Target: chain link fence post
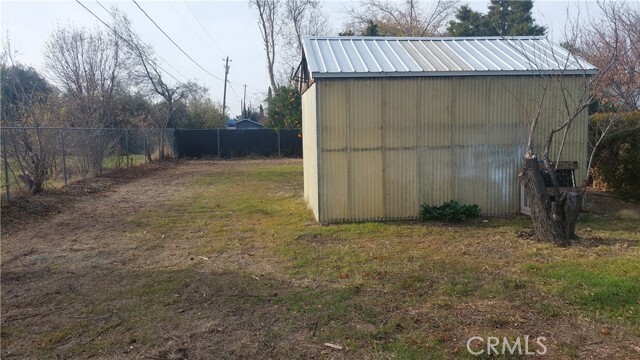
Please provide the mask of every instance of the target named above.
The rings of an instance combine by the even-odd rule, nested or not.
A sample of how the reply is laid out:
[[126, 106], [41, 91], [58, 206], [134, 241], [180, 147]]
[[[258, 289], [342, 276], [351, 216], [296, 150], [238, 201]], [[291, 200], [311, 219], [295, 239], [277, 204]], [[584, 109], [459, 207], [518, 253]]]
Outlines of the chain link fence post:
[[147, 153], [148, 155], [147, 146], [147, 130], [145, 129], [143, 129], [144, 139], [144, 162], [147, 163]]
[[1, 132], [2, 150], [2, 154], [4, 165], [4, 169], [6, 193], [7, 200], [10, 200], [9, 176], [9, 172], [8, 158], [7, 147], [6, 143], [7, 139], [5, 132]]
[[129, 146], [129, 142], [128, 129], [125, 129], [125, 147], [127, 163], [127, 167], [129, 167], [131, 166], [130, 155]]
[[66, 163], [65, 140], [64, 142], [64, 130], [60, 128], [60, 132], [61, 152], [62, 159], [63, 173], [64, 185], [66, 186], [68, 181], [68, 177]]

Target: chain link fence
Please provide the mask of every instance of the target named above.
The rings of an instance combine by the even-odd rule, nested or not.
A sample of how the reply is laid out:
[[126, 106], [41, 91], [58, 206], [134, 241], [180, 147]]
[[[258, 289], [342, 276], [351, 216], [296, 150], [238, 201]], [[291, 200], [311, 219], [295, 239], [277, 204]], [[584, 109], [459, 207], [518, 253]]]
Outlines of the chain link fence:
[[174, 156], [173, 129], [162, 130], [158, 129], [118, 129], [100, 128], [4, 127], [0, 129], [1, 139], [2, 175], [0, 181], [4, 189], [3, 196], [10, 200], [12, 193], [23, 191], [36, 192], [45, 188], [66, 185], [69, 181], [102, 175], [105, 170], [138, 165], [162, 157], [170, 157]]

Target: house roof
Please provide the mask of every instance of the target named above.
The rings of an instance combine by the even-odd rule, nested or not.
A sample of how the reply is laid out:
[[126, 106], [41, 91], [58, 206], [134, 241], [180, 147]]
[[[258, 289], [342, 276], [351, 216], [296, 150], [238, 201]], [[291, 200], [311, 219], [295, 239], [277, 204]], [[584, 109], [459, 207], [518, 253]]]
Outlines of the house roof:
[[264, 125], [254, 121], [250, 119], [244, 119], [237, 121], [235, 124], [236, 128], [239, 125], [246, 124], [250, 124], [259, 127], [264, 127]]
[[304, 52], [312, 78], [342, 77], [434, 76], [505, 75], [578, 74], [596, 74], [597, 68], [583, 60], [573, 56], [567, 50], [543, 37], [447, 37], [427, 38], [405, 37], [307, 37], [303, 39]]

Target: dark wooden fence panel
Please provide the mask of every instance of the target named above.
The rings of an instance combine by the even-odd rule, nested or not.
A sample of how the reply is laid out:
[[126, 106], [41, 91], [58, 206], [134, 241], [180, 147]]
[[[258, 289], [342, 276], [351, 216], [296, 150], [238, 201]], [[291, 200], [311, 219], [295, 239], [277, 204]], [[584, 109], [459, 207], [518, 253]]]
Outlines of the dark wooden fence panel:
[[178, 157], [183, 158], [217, 157], [228, 158], [253, 156], [274, 157], [280, 156], [285, 157], [302, 157], [302, 143], [300, 130], [290, 130], [258, 129], [234, 130], [224, 129], [210, 129], [206, 130], [174, 130], [175, 146]]

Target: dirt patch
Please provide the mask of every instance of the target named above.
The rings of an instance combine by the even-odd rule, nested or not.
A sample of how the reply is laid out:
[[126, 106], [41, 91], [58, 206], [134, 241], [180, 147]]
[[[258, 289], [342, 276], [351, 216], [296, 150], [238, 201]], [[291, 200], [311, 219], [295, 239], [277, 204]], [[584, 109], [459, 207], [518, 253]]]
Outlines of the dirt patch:
[[[240, 264], [246, 269], [256, 262], [252, 251], [224, 252], [218, 259], [194, 254], [190, 245], [178, 238], [166, 237], [161, 228], [139, 233], [133, 220], [146, 211], [154, 211], [159, 205], [180, 198], [183, 190], [192, 188], [195, 178], [202, 178], [203, 174], [214, 176], [239, 166], [236, 161], [182, 161], [178, 163], [156, 163], [106, 174], [102, 177], [74, 183], [62, 189], [14, 201], [2, 209], [2, 358], [60, 357], [65, 358], [112, 358], [205, 359], [216, 353], [216, 358], [255, 358], [292, 357], [298, 351], [304, 351], [305, 345], [292, 346], [296, 339], [295, 321], [307, 328], [305, 318], [285, 315], [286, 309], [277, 305], [277, 298], [291, 292], [292, 285], [279, 279], [246, 275], [236, 271], [218, 272], [225, 268], [219, 261]], [[288, 164], [290, 160], [251, 160], [250, 164]], [[276, 343], [290, 344], [281, 349], [276, 348]], [[284, 333], [292, 335], [283, 340]]]
[[33, 223], [38, 223], [48, 216], [62, 212], [63, 208], [70, 207], [72, 203], [86, 197], [92, 197], [105, 196], [106, 192], [114, 190], [116, 186], [147, 177], [161, 171], [166, 171], [178, 165], [177, 161], [167, 161], [149, 163], [133, 167], [116, 169], [94, 178], [89, 178], [75, 181], [59, 189], [51, 189], [35, 195], [27, 195], [17, 196], [7, 203], [3, 203], [1, 210], [1, 220], [2, 232], [12, 232], [16, 226], [20, 227], [29, 226]]
[[[575, 309], [563, 312], [563, 299], [547, 298], [513, 283], [514, 298], [478, 299], [474, 296], [500, 278], [498, 266], [523, 261], [509, 252], [529, 247], [532, 253], [546, 248], [511, 236], [514, 231], [485, 225], [445, 226], [409, 222], [394, 224], [393, 230], [375, 223], [347, 227], [356, 232], [342, 236], [338, 226], [321, 227], [311, 221], [310, 214], [294, 216], [302, 207], [285, 208], [300, 203], [301, 180], [286, 181], [278, 171], [280, 165], [300, 165], [300, 160], [253, 160], [245, 161], [187, 161], [163, 163], [107, 174], [100, 178], [72, 184], [64, 189], [35, 196], [2, 208], [2, 358], [130, 358], [135, 359], [410, 358], [426, 352], [434, 358], [466, 357], [465, 338], [480, 334], [548, 336], [553, 358], [625, 357], [636, 352], [632, 330], [619, 326], [602, 324], [576, 315]], [[239, 181], [254, 172], [264, 172], [254, 189], [271, 195], [255, 201]], [[446, 242], [446, 256], [433, 262], [427, 270], [411, 264]], [[468, 257], [489, 259], [497, 264], [482, 270], [464, 266], [449, 269], [457, 261], [463, 263]], [[202, 201], [200, 188], [226, 181], [225, 193], [218, 192]], [[283, 240], [279, 225], [299, 220], [295, 234]], [[401, 257], [399, 265], [377, 272], [375, 264], [392, 262]], [[559, 307], [544, 311], [534, 306], [543, 301]], [[393, 246], [409, 242], [414, 255]], [[342, 256], [352, 248], [358, 248], [353, 260]], [[467, 233], [477, 234], [476, 244], [464, 240]], [[278, 258], [275, 248], [279, 247], [291, 258]], [[375, 247], [375, 257], [366, 256], [369, 247]], [[326, 266], [309, 266], [326, 258]], [[457, 241], [439, 238], [445, 232]], [[377, 230], [390, 232], [381, 238]], [[323, 345], [336, 343], [341, 349]], [[468, 255], [481, 247], [483, 252]], [[290, 276], [298, 270], [304, 275]]]
[[587, 192], [587, 202], [584, 211], [597, 214], [615, 214], [621, 211], [630, 211], [637, 214], [640, 214], [640, 203], [624, 201], [618, 198], [611, 193], [600, 191], [593, 189], [589, 189]]

